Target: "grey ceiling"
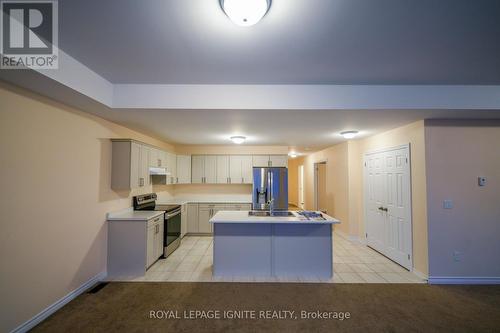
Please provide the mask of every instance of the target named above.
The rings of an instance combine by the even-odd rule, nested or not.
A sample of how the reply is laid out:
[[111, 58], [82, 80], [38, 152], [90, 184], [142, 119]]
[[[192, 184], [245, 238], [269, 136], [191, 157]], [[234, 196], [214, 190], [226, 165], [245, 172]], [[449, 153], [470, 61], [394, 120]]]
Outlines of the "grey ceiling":
[[236, 27], [224, 16], [216, 0], [60, 0], [60, 47], [68, 53], [113, 83], [216, 84], [500, 84], [500, 1], [496, 0], [274, 0], [268, 15], [258, 24], [250, 28]]

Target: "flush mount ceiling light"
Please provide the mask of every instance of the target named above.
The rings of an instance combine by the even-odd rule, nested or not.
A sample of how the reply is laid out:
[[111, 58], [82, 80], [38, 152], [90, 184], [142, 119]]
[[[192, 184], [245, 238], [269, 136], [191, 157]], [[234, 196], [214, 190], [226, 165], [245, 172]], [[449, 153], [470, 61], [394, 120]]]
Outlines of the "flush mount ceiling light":
[[288, 155], [292, 158], [296, 158], [298, 155], [295, 153], [293, 152]]
[[341, 135], [346, 139], [351, 139], [355, 137], [356, 135], [357, 137], [358, 131], [351, 130], [349, 131], [344, 131], [339, 134]]
[[229, 138], [234, 142], [232, 143], [238, 144], [242, 144], [246, 139], [246, 137], [244, 136], [233, 136]]
[[261, 20], [265, 15], [268, 11], [271, 5], [271, 0], [220, 0], [220, 4], [223, 10], [226, 14], [236, 25], [243, 26], [251, 26], [255, 24]]

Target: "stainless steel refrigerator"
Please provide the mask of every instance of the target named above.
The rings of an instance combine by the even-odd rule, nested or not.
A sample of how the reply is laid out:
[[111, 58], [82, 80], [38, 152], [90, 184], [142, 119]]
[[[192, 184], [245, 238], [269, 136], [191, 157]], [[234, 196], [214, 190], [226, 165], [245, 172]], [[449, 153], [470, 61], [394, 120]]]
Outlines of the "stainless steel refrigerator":
[[272, 204], [272, 209], [277, 211], [288, 210], [288, 170], [284, 167], [253, 167], [253, 210], [270, 210], [270, 204]]

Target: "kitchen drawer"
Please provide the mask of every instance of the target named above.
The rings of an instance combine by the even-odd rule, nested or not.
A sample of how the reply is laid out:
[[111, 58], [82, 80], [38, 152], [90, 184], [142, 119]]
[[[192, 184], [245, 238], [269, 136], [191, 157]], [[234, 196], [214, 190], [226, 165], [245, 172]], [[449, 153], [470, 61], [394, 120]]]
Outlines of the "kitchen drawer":
[[223, 210], [227, 207], [226, 206], [225, 204], [216, 204], [202, 203], [204, 204], [199, 204], [199, 209], [210, 209]]
[[163, 221], [164, 217], [164, 215], [160, 215], [156, 217], [147, 221], [147, 223], [148, 227], [152, 226], [162, 221]]
[[251, 204], [241, 203], [243, 204], [226, 204], [225, 210], [242, 211], [251, 210]]

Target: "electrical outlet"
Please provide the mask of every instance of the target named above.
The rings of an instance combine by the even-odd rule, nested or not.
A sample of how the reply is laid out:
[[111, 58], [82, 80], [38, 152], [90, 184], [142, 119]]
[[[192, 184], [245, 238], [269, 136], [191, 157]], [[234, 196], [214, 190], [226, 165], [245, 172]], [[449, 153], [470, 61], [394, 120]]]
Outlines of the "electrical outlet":
[[460, 262], [461, 260], [461, 256], [462, 258], [463, 253], [459, 251], [454, 251], [453, 254], [453, 260], [456, 262]]
[[443, 208], [446, 209], [452, 209], [453, 207], [453, 200], [447, 199], [443, 201]]

